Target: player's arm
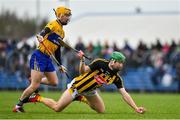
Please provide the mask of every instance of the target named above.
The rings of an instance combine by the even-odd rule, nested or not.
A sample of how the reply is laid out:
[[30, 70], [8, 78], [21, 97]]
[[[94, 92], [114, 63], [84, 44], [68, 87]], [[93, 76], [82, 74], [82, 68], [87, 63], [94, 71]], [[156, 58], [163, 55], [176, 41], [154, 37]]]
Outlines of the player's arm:
[[50, 28], [49, 27], [45, 27], [40, 33], [40, 34], [37, 35], [37, 38], [40, 43], [43, 42], [44, 38], [44, 36], [50, 32], [51, 32]]
[[135, 103], [132, 98], [129, 94], [125, 89], [126, 88], [120, 88], [119, 91], [121, 94], [126, 103], [128, 103], [134, 110], [138, 109], [137, 105]]
[[61, 57], [61, 47], [59, 46], [57, 50], [56, 50], [54, 54], [55, 54], [55, 58], [56, 58], [58, 62], [57, 65], [61, 64], [60, 65], [59, 68], [60, 72], [64, 72], [62, 73], [67, 72], [66, 66], [65, 68], [62, 64]]
[[80, 58], [79, 71], [80, 74], [82, 74], [91, 70], [89, 66], [85, 64], [85, 61], [83, 60], [85, 60], [83, 56], [85, 54], [80, 50], [78, 54], [78, 55]]
[[118, 77], [116, 79], [113, 83], [115, 84], [123, 98], [124, 101], [134, 109], [137, 113], [141, 113], [141, 114], [145, 112], [145, 109], [142, 107], [138, 107], [132, 98], [129, 94], [125, 89], [123, 84], [123, 80], [119, 75], [118, 73], [117, 75]]
[[39, 34], [40, 35], [37, 35], [38, 40], [39, 42], [43, 42], [44, 39], [43, 39], [45, 35], [51, 32], [52, 31], [54, 31], [55, 26], [55, 22], [53, 21], [54, 22], [49, 22], [45, 27]]
[[98, 69], [99, 69], [99, 66], [100, 68], [103, 64], [103, 60], [101, 59], [96, 59], [92, 61], [89, 65], [86, 65], [84, 61], [84, 56], [83, 58], [84, 53], [81, 51], [79, 51], [78, 56], [80, 57], [80, 61], [79, 72], [82, 74], [89, 71], [94, 71]]
[[133, 108], [137, 113], [141, 113], [141, 114], [145, 112], [145, 109], [142, 107], [138, 107], [130, 95], [125, 89], [126, 88], [119, 88], [119, 92], [120, 92], [125, 102]]
[[62, 64], [61, 59], [61, 47], [59, 46], [57, 50], [55, 52], [55, 57], [60, 64], [61, 65]]
[[45, 27], [40, 33], [41, 36], [43, 37], [47, 34], [51, 32], [51, 31], [49, 27]]
[[82, 74], [91, 70], [89, 66], [85, 64], [86, 63], [82, 60], [80, 60], [79, 70], [80, 74]]

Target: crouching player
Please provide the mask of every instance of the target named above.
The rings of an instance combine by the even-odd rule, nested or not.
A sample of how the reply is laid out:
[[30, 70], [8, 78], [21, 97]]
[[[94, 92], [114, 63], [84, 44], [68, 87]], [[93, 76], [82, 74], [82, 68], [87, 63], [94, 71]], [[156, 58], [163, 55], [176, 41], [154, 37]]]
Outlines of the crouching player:
[[100, 59], [96, 59], [91, 63], [87, 66], [84, 62], [83, 54], [85, 54], [81, 51], [79, 52], [80, 60], [79, 72], [82, 74], [77, 77], [76, 76], [68, 86], [68, 88], [62, 95], [58, 101], [54, 101], [53, 99], [43, 97], [38, 94], [36, 94], [32, 96], [30, 96], [29, 101], [32, 102], [40, 102], [57, 112], [60, 112], [68, 106], [72, 101], [78, 97], [84, 98], [83, 100], [87, 102], [90, 107], [94, 110], [99, 113], [103, 113], [105, 110], [105, 106], [103, 101], [96, 90], [96, 88], [98, 88], [105, 84], [109, 85], [110, 84], [115, 84], [122, 96], [126, 103], [131, 106], [134, 110], [135, 112], [143, 114], [145, 111], [144, 107], [138, 107], [132, 98], [125, 89], [123, 85], [122, 79], [118, 73], [117, 72], [121, 70], [123, 68], [123, 64], [125, 61], [125, 56], [121, 53], [116, 51], [111, 54], [111, 58], [110, 60]]

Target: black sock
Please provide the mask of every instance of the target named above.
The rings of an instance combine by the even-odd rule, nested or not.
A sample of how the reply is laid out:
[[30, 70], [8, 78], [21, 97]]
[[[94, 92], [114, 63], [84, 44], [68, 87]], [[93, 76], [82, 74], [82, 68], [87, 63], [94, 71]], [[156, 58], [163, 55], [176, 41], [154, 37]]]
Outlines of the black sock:
[[[30, 97], [27, 97], [22, 100], [19, 100], [18, 104], [16, 105], [20, 106], [23, 106], [23, 104], [28, 102], [29, 98]], [[39, 91], [39, 89], [37, 89], [33, 92], [38, 93]]]
[[36, 93], [40, 92], [39, 91], [39, 89], [37, 89], [33, 92]]
[[29, 97], [24, 98], [23, 101], [22, 99], [23, 103], [27, 103], [29, 99]]
[[19, 100], [18, 104], [16, 105], [20, 106], [24, 106], [22, 105], [24, 104], [22, 100]]
[[16, 105], [20, 106], [23, 106], [23, 104], [28, 102], [29, 97], [24, 98], [23, 100], [19, 100], [19, 103]]

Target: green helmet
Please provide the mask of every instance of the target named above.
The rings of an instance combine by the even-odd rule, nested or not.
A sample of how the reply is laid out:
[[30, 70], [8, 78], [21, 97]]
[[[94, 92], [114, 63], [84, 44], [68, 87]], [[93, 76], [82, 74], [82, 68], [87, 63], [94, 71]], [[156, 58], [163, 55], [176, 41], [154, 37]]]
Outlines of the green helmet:
[[115, 51], [115, 53], [114, 51], [111, 55], [111, 60], [114, 60], [120, 62], [125, 62], [126, 57], [120, 52]]

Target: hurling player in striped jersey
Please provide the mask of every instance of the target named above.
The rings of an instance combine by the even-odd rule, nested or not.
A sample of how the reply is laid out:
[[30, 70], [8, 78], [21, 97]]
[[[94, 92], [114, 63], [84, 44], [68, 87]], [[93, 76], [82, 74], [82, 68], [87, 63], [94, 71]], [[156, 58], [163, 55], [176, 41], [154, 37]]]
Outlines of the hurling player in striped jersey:
[[119, 74], [118, 75], [118, 71], [122, 70], [125, 60], [125, 56], [120, 52], [115, 51], [111, 54], [111, 58], [110, 60], [100, 59], [96, 59], [88, 65], [85, 64], [83, 54], [85, 54], [81, 51], [79, 51], [80, 61], [80, 63], [79, 70], [81, 74], [73, 79], [69, 85], [68, 83], [68, 87], [62, 95], [58, 101], [56, 101], [52, 99], [43, 97], [39, 94], [34, 95], [29, 97], [29, 102], [40, 102], [57, 112], [61, 111], [65, 108], [72, 102], [75, 100], [78, 100], [86, 103], [94, 110], [99, 113], [103, 113], [105, 110], [105, 106], [103, 101], [96, 89], [100, 87], [104, 84], [108, 85], [111, 84], [115, 84], [119, 92], [122, 96], [124, 101], [131, 107], [135, 110], [134, 111], [141, 114], [145, 112], [145, 108], [143, 107], [138, 107], [132, 98], [125, 89], [123, 84], [123, 80]]

